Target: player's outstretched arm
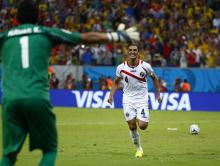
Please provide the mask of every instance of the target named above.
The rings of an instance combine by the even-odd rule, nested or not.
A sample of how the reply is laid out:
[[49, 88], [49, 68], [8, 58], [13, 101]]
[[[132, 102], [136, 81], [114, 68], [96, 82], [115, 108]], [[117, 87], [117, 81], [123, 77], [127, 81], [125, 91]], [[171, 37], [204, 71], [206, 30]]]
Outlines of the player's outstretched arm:
[[112, 104], [113, 100], [113, 97], [115, 92], [118, 88], [119, 83], [121, 80], [121, 78], [120, 77], [116, 77], [116, 78], [113, 83], [112, 88], [110, 92], [109, 98], [108, 99], [108, 103]]
[[101, 33], [95, 32], [81, 33], [81, 42], [86, 44], [87, 43], [99, 43], [116, 42], [128, 42], [126, 43], [138, 42], [140, 39], [140, 34], [135, 27], [131, 27], [125, 30], [125, 26], [124, 24], [120, 24], [117, 31], [115, 32]]

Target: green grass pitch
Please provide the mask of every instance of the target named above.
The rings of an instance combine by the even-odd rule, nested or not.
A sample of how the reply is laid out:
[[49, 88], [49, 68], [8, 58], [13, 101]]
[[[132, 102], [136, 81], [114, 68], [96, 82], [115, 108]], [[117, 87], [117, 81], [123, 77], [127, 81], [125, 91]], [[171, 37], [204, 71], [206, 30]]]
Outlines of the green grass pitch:
[[[220, 112], [194, 112], [172, 111], [150, 111], [151, 119], [148, 129], [144, 131], [139, 130], [142, 145], [145, 155], [143, 158], [134, 158], [135, 148], [130, 139], [127, 125], [122, 114], [122, 110], [106, 109], [90, 109], [68, 108], [55, 108], [54, 111], [57, 117], [57, 125], [59, 137], [58, 156], [56, 163], [57, 166], [156, 166], [160, 165], [173, 166], [216, 166], [220, 165]], [[41, 156], [40, 151], [28, 152], [28, 139], [26, 142], [18, 158], [16, 166], [37, 166]], [[199, 135], [189, 135], [189, 125], [197, 122], [201, 129]], [[167, 130], [167, 128], [178, 128], [178, 130], [174, 131]], [[0, 138], [2, 138], [1, 133], [2, 130], [0, 121]], [[2, 154], [2, 144], [0, 144], [0, 154]]]

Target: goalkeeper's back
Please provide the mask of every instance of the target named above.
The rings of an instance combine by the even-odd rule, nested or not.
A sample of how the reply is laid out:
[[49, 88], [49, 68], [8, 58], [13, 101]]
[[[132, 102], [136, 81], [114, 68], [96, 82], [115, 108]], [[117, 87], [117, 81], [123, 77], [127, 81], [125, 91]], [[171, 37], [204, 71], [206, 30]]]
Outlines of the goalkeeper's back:
[[49, 100], [49, 95], [48, 70], [47, 72], [50, 52], [52, 47], [56, 44], [63, 43], [78, 43], [80, 40], [80, 35], [77, 33], [71, 33], [54, 28], [47, 28], [42, 26], [38, 26], [33, 24], [23, 24], [6, 32], [1, 34], [0, 38], [2, 63], [4, 71], [3, 72], [3, 80], [2, 84], [3, 90], [3, 100], [6, 101], [15, 99], [36, 98], [40, 98], [44, 99]]

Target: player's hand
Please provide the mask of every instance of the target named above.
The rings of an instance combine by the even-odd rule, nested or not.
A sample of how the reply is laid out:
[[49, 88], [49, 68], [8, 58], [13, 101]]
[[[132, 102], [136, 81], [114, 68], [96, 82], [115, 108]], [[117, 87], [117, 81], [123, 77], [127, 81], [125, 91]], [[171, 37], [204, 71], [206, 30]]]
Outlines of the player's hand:
[[160, 104], [162, 102], [162, 98], [159, 96], [158, 95], [157, 100]]
[[113, 98], [109, 97], [110, 98], [106, 101], [110, 104], [112, 104], [113, 100]]
[[110, 41], [121, 42], [126, 42], [131, 43], [140, 41], [140, 33], [138, 32], [136, 27], [131, 27], [127, 29], [125, 29], [125, 24], [120, 24], [118, 27], [117, 31], [115, 32], [113, 32], [107, 33], [107, 35]]

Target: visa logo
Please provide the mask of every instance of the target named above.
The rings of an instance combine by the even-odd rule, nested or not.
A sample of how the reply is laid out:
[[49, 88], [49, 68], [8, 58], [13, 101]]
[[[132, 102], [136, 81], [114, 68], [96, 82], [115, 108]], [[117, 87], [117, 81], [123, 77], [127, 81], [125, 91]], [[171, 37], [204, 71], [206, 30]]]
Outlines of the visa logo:
[[149, 93], [149, 101], [152, 108], [150, 109], [157, 110], [191, 110], [191, 105], [190, 101], [189, 94], [185, 93], [166, 93], [161, 93], [162, 102], [160, 103], [157, 102], [156, 98], [154, 93]]
[[[148, 94], [149, 98], [149, 103], [150, 109], [157, 110], [186, 110], [190, 111], [191, 109], [191, 105], [190, 101], [189, 94], [185, 93], [161, 93], [162, 102], [160, 103], [157, 102], [156, 98], [154, 93], [150, 93]], [[110, 93], [110, 91], [72, 91], [72, 92], [75, 96], [77, 107], [84, 108], [115, 108], [115, 103], [113, 102], [111, 106], [107, 101]], [[122, 94], [118, 95], [116, 95], [114, 99], [117, 105], [117, 108], [122, 108], [122, 103], [117, 103], [120, 101], [116, 99], [118, 98], [122, 98]]]
[[106, 91], [83, 91], [81, 95], [80, 91], [73, 91], [71, 92], [75, 95], [77, 106], [77, 107], [84, 108], [114, 108], [114, 101], [111, 106], [107, 101], [110, 93], [110, 91], [104, 92]]

